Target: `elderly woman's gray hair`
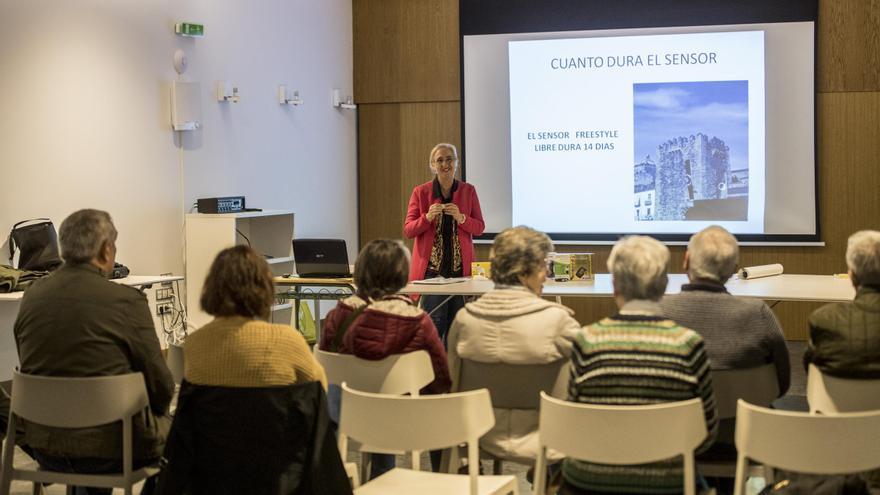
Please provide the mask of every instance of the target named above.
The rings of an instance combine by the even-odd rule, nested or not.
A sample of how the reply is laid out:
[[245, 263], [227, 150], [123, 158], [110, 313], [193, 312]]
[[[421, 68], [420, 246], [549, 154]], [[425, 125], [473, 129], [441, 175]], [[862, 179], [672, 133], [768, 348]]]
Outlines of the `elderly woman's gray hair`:
[[859, 285], [880, 285], [880, 232], [872, 230], [862, 230], [851, 235], [848, 240], [846, 255], [846, 263]]
[[688, 274], [693, 279], [712, 280], [723, 284], [735, 273], [739, 254], [737, 241], [735, 237], [722, 227], [713, 225], [698, 232], [691, 237], [688, 246]]
[[455, 161], [458, 162], [459, 158], [455, 145], [448, 143], [437, 143], [432, 149], [429, 155], [429, 168], [433, 162], [435, 153], [441, 149], [445, 149], [449, 150], [452, 154]]
[[667, 247], [655, 239], [645, 236], [634, 235], [625, 237], [618, 241], [612, 249], [607, 264], [608, 270], [612, 275], [615, 291], [626, 301], [637, 299], [657, 301], [663, 296], [667, 285], [667, 271], [670, 255]]
[[83, 209], [73, 213], [62, 222], [59, 232], [60, 255], [65, 262], [73, 264], [89, 262], [96, 257], [107, 242], [116, 242], [117, 232], [108, 213], [104, 211], [92, 209]]
[[509, 285], [522, 285], [520, 278], [530, 276], [546, 265], [546, 257], [553, 248], [550, 238], [546, 234], [525, 226], [519, 226], [504, 230], [495, 237], [492, 248], [491, 263], [491, 278], [496, 284]]

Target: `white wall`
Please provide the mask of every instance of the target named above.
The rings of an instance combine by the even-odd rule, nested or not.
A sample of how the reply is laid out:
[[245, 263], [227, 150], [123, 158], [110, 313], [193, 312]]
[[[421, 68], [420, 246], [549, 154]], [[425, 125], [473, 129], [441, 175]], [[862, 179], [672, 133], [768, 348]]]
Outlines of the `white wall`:
[[[354, 112], [342, 112], [329, 105], [332, 87], [352, 94], [352, 47], [351, 2], [347, 0], [76, 0], [0, 0], [0, 235], [4, 236], [17, 220], [48, 216], [59, 226], [66, 215], [85, 206], [109, 210], [120, 233], [117, 259], [139, 274], [183, 273], [182, 217], [197, 197], [247, 195], [248, 206], [296, 211], [296, 236], [346, 237], [353, 255], [357, 247], [356, 118]], [[190, 67], [183, 79], [202, 82], [202, 130], [177, 136], [170, 128], [170, 84], [177, 76], [172, 64], [173, 52], [180, 47], [189, 57]], [[215, 80], [233, 81], [240, 87], [241, 102], [232, 104], [215, 101]], [[174, 35], [173, 23], [182, 20], [205, 24], [206, 36], [197, 40]], [[279, 83], [299, 90], [305, 105], [285, 108], [276, 102]]]

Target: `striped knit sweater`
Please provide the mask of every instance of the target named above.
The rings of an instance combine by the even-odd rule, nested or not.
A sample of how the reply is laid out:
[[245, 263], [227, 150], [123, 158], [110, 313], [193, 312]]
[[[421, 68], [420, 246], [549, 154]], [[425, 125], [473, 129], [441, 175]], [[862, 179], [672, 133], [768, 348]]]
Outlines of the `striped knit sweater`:
[[[572, 375], [569, 387], [569, 400], [584, 403], [612, 405], [637, 405], [679, 401], [700, 397], [703, 401], [709, 435], [698, 451], [708, 448], [715, 436], [718, 423], [708, 361], [701, 337], [696, 333], [660, 316], [658, 305], [647, 301], [633, 301], [624, 306], [620, 314], [585, 327], [576, 338], [572, 358]], [[603, 465], [568, 459], [564, 462], [563, 473], [567, 486], [593, 493], [668, 494], [682, 492], [683, 465], [679, 458], [649, 464], [622, 466]], [[642, 304], [639, 311], [632, 311], [633, 303]]]

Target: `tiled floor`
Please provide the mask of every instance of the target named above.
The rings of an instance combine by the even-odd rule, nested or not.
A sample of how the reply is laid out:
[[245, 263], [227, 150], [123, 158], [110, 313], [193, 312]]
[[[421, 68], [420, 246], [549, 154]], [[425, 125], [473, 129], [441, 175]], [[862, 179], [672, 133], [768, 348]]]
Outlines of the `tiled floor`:
[[[781, 401], [786, 409], [797, 409], [805, 406], [806, 375], [801, 362], [806, 345], [801, 342], [789, 342], [789, 350], [792, 367], [792, 376], [791, 387], [787, 395]], [[520, 493], [525, 495], [531, 493], [531, 484], [526, 481], [525, 475], [530, 466], [521, 465], [505, 461], [503, 465], [503, 474], [515, 475], [518, 479]], [[32, 493], [30, 483], [14, 482], [12, 488], [12, 495], [28, 495]], [[29, 463], [33, 466], [33, 461], [21, 451], [16, 448], [16, 465], [25, 465]], [[64, 495], [66, 490], [63, 486], [54, 485], [46, 488], [45, 493], [49, 495]], [[425, 467], [431, 466], [427, 453], [422, 453], [421, 465]], [[483, 462], [484, 473], [491, 473], [492, 465], [488, 462]], [[352, 452], [349, 456], [349, 461], [359, 460], [359, 455]], [[398, 465], [403, 466], [407, 464], [405, 460], [401, 455], [398, 459]], [[134, 493], [140, 492], [138, 487]]]

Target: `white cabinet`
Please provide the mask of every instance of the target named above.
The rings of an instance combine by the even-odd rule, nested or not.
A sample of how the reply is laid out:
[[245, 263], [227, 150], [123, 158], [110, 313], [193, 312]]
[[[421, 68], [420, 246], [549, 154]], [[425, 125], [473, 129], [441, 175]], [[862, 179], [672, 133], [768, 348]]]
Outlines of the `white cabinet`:
[[[285, 210], [268, 210], [259, 212], [249, 212], [222, 214], [187, 214], [186, 219], [186, 292], [187, 310], [189, 323], [198, 328], [211, 321], [212, 317], [202, 311], [199, 302], [203, 285], [211, 264], [218, 253], [223, 249], [237, 245], [249, 245], [265, 257], [276, 276], [294, 272], [294, 260], [292, 250], [292, 242], [294, 231], [294, 212]], [[272, 322], [291, 324], [293, 313], [291, 303], [281, 302], [274, 305], [271, 317]]]

